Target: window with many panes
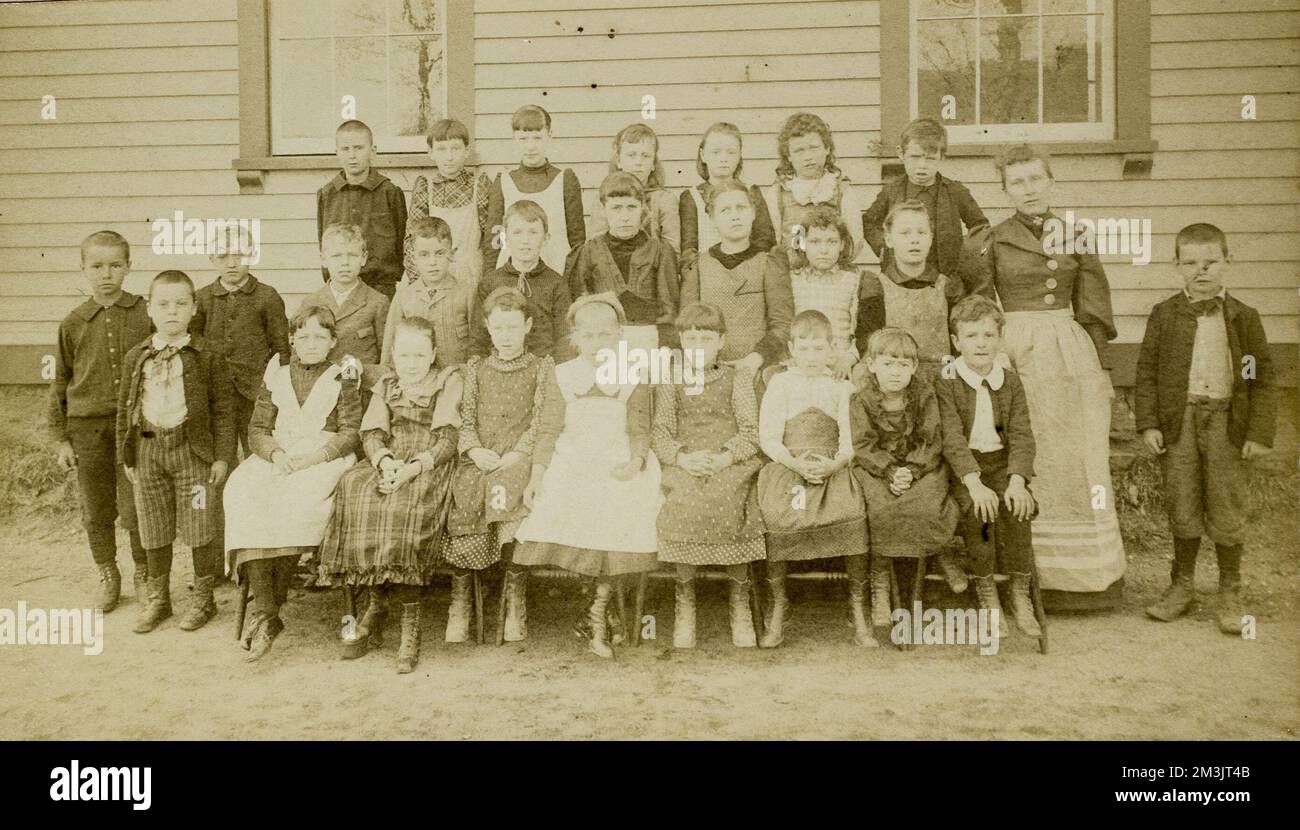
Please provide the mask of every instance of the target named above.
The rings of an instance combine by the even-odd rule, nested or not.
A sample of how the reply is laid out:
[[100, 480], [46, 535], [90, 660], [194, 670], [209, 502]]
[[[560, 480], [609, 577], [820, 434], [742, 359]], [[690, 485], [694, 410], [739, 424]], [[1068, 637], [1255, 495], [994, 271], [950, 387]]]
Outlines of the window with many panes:
[[334, 128], [352, 112], [371, 127], [381, 153], [423, 152], [427, 127], [447, 113], [445, 0], [276, 0], [268, 4], [271, 151], [274, 156], [334, 153]]
[[1083, 141], [1115, 138], [1115, 110], [1114, 5], [1112, 0], [912, 0], [910, 18], [910, 108], [912, 117], [934, 117], [946, 125], [953, 144], [1020, 141]]

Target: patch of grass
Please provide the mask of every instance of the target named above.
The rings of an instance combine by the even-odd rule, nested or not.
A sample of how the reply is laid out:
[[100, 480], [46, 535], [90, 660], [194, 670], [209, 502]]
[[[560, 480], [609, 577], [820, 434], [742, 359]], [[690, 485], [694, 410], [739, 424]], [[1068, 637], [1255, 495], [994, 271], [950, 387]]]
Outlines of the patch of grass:
[[79, 499], [75, 475], [61, 470], [56, 463], [54, 450], [44, 431], [46, 390], [40, 387], [10, 386], [0, 391], [0, 521], [7, 525], [40, 526], [49, 529], [80, 524]]

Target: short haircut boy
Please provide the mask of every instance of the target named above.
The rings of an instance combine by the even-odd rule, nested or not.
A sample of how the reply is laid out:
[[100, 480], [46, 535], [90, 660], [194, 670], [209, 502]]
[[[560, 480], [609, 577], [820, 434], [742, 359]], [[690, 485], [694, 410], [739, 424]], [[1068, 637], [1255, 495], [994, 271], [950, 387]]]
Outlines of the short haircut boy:
[[725, 336], [726, 330], [725, 315], [719, 307], [711, 303], [695, 302], [685, 306], [678, 315], [674, 323], [676, 330], [680, 333], [691, 331], [711, 331]]
[[[841, 249], [837, 266], [843, 270], [851, 270], [854, 260], [854, 241], [840, 211], [826, 205], [818, 205], [809, 211], [803, 222], [805, 233], [808, 234], [815, 229], [831, 229], [837, 232], [841, 241]], [[802, 247], [793, 247], [791, 253], [791, 268], [796, 270], [808, 267], [809, 263], [806, 250]]]
[[159, 273], [152, 279], [149, 289], [149, 297], [152, 298], [155, 287], [162, 285], [169, 285], [182, 284], [188, 287], [190, 293], [192, 298], [196, 295], [196, 290], [192, 279], [183, 271], [169, 269]]
[[450, 247], [454, 244], [450, 227], [441, 217], [421, 217], [411, 221], [408, 225], [408, 233], [413, 238], [419, 238], [432, 239], [444, 242]]
[[307, 302], [300, 307], [290, 321], [289, 329], [291, 333], [298, 331], [313, 319], [325, 330], [329, 332], [332, 336], [337, 337], [337, 323], [336, 318], [332, 310], [325, 306]]
[[912, 121], [905, 127], [900, 136], [899, 145], [899, 152], [904, 154], [910, 144], [915, 144], [928, 154], [936, 153], [942, 158], [946, 153], [948, 145], [947, 133], [942, 124], [932, 118], [920, 118]]
[[431, 149], [435, 142], [453, 140], [460, 140], [467, 148], [470, 143], [470, 137], [468, 129], [463, 123], [455, 119], [444, 118], [437, 121], [429, 128], [426, 138], [428, 145]]
[[512, 218], [517, 218], [525, 222], [541, 222], [544, 233], [549, 233], [548, 222], [546, 211], [535, 202], [530, 200], [520, 200], [513, 203], [506, 210], [504, 224], [507, 229]]
[[512, 131], [525, 131], [538, 132], [551, 130], [552, 121], [550, 113], [540, 106], [530, 104], [521, 107], [513, 114], [511, 122]]
[[364, 134], [367, 138], [367, 144], [374, 145], [373, 131], [364, 122], [354, 119], [345, 121], [338, 126], [335, 133], [336, 140], [340, 135], [351, 133], [359, 133]]
[[897, 204], [890, 208], [886, 216], [882, 227], [887, 230], [892, 230], [895, 218], [901, 213], [914, 213], [925, 217], [929, 226], [933, 229], [933, 220], [924, 204], [918, 200], [911, 199]]
[[1182, 245], [1218, 244], [1225, 259], [1229, 254], [1228, 243], [1226, 234], [1216, 226], [1208, 223], [1194, 223], [1181, 229], [1175, 237], [1175, 261], [1179, 261]]
[[84, 264], [86, 253], [90, 247], [116, 247], [121, 251], [128, 263], [130, 262], [130, 245], [122, 235], [112, 230], [101, 230], [91, 234], [84, 239], [80, 246], [81, 260]]
[[795, 315], [790, 325], [790, 340], [814, 338], [823, 338], [830, 342], [833, 336], [833, 331], [830, 321], [822, 312], [812, 309], [808, 309]]
[[954, 305], [950, 313], [950, 328], [953, 334], [958, 333], [960, 323], [977, 323], [986, 319], [992, 319], [996, 324], [1000, 334], [1003, 330], [1006, 321], [1003, 312], [994, 301], [982, 295], [972, 294], [963, 298]]
[[645, 190], [635, 175], [620, 171], [616, 171], [608, 175], [601, 184], [599, 194], [602, 205], [612, 198], [634, 198], [643, 203], [645, 202]]
[[870, 335], [867, 344], [867, 358], [872, 359], [883, 356], [888, 356], [910, 360], [914, 363], [919, 362], [919, 350], [918, 345], [914, 337], [904, 329], [895, 327], [886, 327], [877, 330]]
[[359, 245], [363, 254], [368, 253], [366, 241], [363, 231], [359, 226], [339, 223], [335, 223], [328, 226], [321, 235], [321, 248], [323, 252], [328, 244], [354, 244]]

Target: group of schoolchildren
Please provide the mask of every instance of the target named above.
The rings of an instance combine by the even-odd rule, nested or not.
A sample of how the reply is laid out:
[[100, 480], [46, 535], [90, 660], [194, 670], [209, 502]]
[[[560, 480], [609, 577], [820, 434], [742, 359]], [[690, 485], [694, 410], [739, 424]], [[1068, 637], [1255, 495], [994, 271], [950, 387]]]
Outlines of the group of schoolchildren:
[[[951, 587], [966, 591], [968, 570], [980, 608], [1001, 609], [994, 571], [1008, 575], [1011, 617], [1027, 635], [1041, 634], [1032, 602], [1035, 434], [1021, 380], [1004, 355], [1000, 301], [975, 266], [989, 223], [965, 187], [937, 172], [947, 143], [942, 125], [922, 118], [906, 127], [898, 148], [906, 173], [863, 212], [855, 203], [824, 120], [807, 112], [791, 116], [780, 131], [777, 182], [766, 190], [743, 183], [742, 133], [727, 122], [710, 126], [698, 145], [699, 184], [675, 197], [666, 190], [654, 131], [638, 123], [618, 133], [589, 234], [577, 176], [548, 162], [551, 115], [527, 105], [512, 118], [522, 164], [492, 181], [469, 165], [470, 134], [454, 119], [435, 123], [428, 137], [434, 169], [416, 180], [408, 213], [403, 191], [372, 168], [373, 138], [364, 123], [347, 121], [335, 133], [342, 172], [317, 193], [323, 285], [289, 317], [279, 293], [249, 273], [247, 251], [236, 240], [211, 254], [215, 279], [200, 289], [177, 269], [155, 275], [145, 299], [121, 290], [131, 259], [126, 239], [107, 229], [86, 238], [80, 254], [92, 296], [62, 322], [49, 415], [61, 465], [78, 471], [85, 525], [102, 584], [96, 603], [107, 612], [120, 602], [114, 519], [129, 530], [142, 634], [171, 616], [170, 567], [176, 538], [193, 550], [194, 588], [179, 627], [194, 631], [217, 613], [212, 590], [222, 571], [251, 583], [252, 614], [243, 630], [248, 662], [265, 656], [284, 625], [279, 613], [302, 561], [317, 586], [364, 587], [369, 602], [344, 643], [346, 657], [380, 645], [392, 605], [400, 605], [399, 673], [418, 663], [421, 597], [436, 568], [452, 569], [446, 641], [468, 640], [475, 573], [502, 563], [506, 642], [525, 640], [528, 568], [554, 566], [593, 578], [592, 602], [577, 625], [594, 653], [609, 658], [627, 626], [610, 602], [624, 576], [675, 568], [674, 647], [695, 646], [695, 578], [701, 565], [726, 568], [733, 644], [759, 645], [749, 602], [754, 562], [764, 561], [769, 593], [761, 646], [779, 646], [789, 617], [788, 563], [844, 557], [854, 642], [871, 647], [891, 624], [890, 560], [938, 556]], [[1163, 460], [1176, 552], [1172, 587], [1148, 613], [1167, 620], [1186, 612], [1201, 533], [1238, 552], [1245, 507], [1244, 462], [1272, 444], [1272, 412], [1264, 377], [1235, 382], [1240, 355], [1267, 352], [1257, 312], [1222, 291], [1228, 242], [1213, 225], [1193, 225], [1179, 233], [1177, 259], [1187, 287], [1152, 312], [1137, 375], [1137, 427]], [[671, 348], [688, 383], [648, 383], [602, 371], [620, 347]], [[883, 259], [880, 274], [853, 265], [867, 244]], [[965, 542], [966, 568], [948, 554], [954, 534]]]

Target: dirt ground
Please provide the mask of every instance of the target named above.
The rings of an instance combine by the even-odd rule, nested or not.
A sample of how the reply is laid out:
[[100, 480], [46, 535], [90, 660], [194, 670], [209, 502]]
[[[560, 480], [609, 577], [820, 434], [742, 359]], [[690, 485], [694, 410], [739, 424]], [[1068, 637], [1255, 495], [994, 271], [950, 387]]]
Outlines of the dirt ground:
[[[731, 648], [722, 585], [701, 586], [700, 647], [691, 654], [671, 650], [672, 596], [667, 582], [654, 586], [646, 612], [656, 616], [658, 639], [620, 652], [613, 663], [593, 657], [568, 629], [583, 597], [573, 581], [534, 582], [530, 589], [529, 642], [512, 646], [448, 645], [441, 640], [447, 605], [447, 581], [436, 582], [425, 605], [421, 662], [413, 675], [395, 675], [396, 640], [357, 661], [341, 661], [335, 644], [342, 604], [338, 593], [294, 590], [283, 614], [288, 627], [264, 661], [246, 666], [233, 636], [235, 588], [227, 583], [218, 591], [219, 616], [198, 633], [181, 632], [173, 619], [148, 636], [130, 632], [138, 609], [131, 599], [105, 617], [104, 652], [86, 656], [79, 646], [0, 645], [0, 739], [191, 739], [335, 738], [436, 739], [909, 738], [1295, 739], [1300, 728], [1300, 565], [1292, 426], [1252, 520], [1244, 571], [1247, 598], [1258, 619], [1257, 640], [1242, 640], [1219, 634], [1212, 621], [1216, 572], [1207, 542], [1198, 575], [1202, 609], [1194, 616], [1171, 624], [1150, 622], [1141, 611], [1166, 585], [1168, 543], [1158, 516], [1125, 516], [1130, 563], [1124, 607], [1112, 613], [1050, 617], [1051, 653], [1038, 655], [1033, 640], [1012, 636], [995, 656], [980, 656], [975, 646], [927, 646], [908, 652], [853, 647], [841, 583], [794, 585], [795, 614], [785, 645], [774, 651]], [[76, 515], [67, 510], [67, 485], [37, 456], [14, 449], [16, 441], [34, 446], [34, 396], [0, 389], [0, 437], [9, 455], [0, 482], [0, 609], [70, 607], [86, 604], [96, 584]], [[184, 604], [190, 576], [188, 553], [178, 552], [172, 591]], [[38, 491], [19, 510], [11, 495], [18, 484]], [[130, 568], [123, 536], [120, 557], [128, 584]]]

